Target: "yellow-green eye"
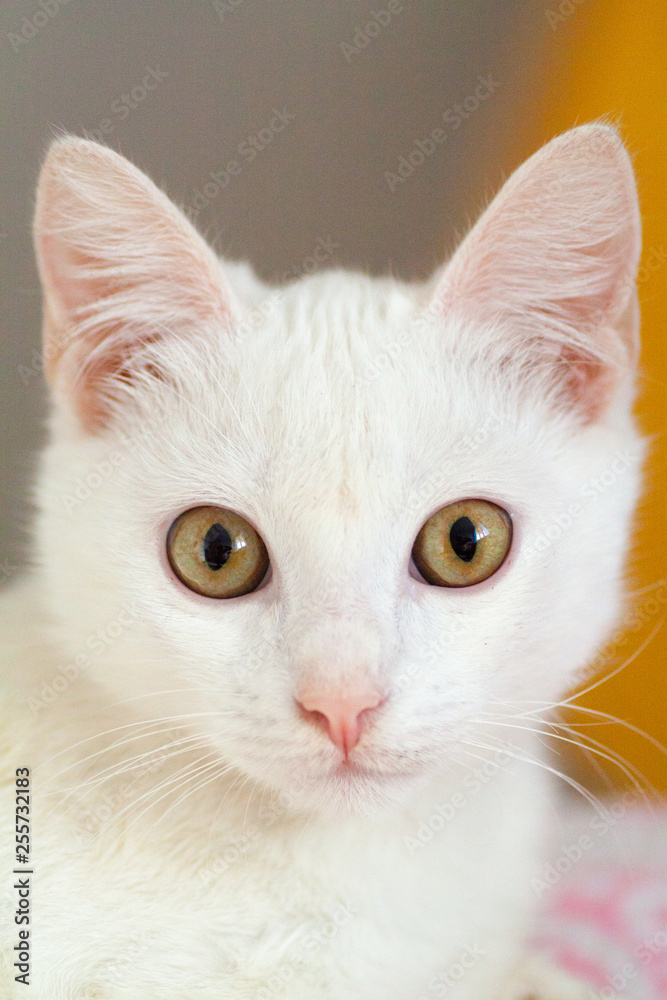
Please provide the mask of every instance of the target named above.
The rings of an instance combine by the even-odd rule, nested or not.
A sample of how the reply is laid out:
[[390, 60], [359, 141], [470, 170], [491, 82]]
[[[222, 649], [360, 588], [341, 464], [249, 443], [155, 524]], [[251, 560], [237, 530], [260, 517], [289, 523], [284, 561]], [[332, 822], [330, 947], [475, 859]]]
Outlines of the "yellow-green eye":
[[269, 565], [269, 558], [265, 544], [253, 527], [237, 513], [221, 507], [201, 506], [184, 512], [172, 523], [167, 536], [167, 553], [170, 564], [178, 578], [190, 589], [204, 596], [219, 599], [240, 596], [254, 591], [263, 580]]
[[509, 552], [512, 538], [512, 524], [509, 514], [496, 504], [484, 500], [468, 499], [449, 504], [432, 515], [419, 531], [412, 550], [414, 562], [420, 573], [429, 584], [445, 587], [467, 587], [485, 580], [498, 570]]

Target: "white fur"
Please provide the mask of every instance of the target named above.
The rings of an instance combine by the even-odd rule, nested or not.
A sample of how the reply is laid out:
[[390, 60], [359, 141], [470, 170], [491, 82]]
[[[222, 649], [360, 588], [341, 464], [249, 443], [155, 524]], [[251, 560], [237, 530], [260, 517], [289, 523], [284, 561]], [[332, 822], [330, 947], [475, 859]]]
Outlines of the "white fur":
[[[114, 154], [81, 140], [63, 139], [47, 159], [35, 232], [47, 299], [46, 337], [57, 338], [52, 376], [57, 401], [38, 485], [36, 566], [2, 603], [3, 633], [7, 635], [3, 816], [10, 816], [14, 768], [33, 768], [35, 876], [32, 996], [44, 1000], [143, 998], [182, 1000], [283, 996], [292, 1000], [407, 1000], [442, 995], [446, 976], [467, 953], [470, 968], [448, 995], [457, 1000], [522, 999], [524, 988], [565, 1000], [569, 987], [517, 968], [532, 907], [530, 881], [554, 815], [543, 746], [520, 726], [525, 704], [558, 702], [608, 635], [622, 600], [622, 573], [643, 448], [631, 417], [631, 347], [620, 322], [632, 291], [639, 237], [627, 158], [611, 129], [592, 125], [560, 139], [537, 156], [589, 196], [559, 200], [558, 262], [549, 257], [553, 219], [523, 257], [514, 226], [495, 221], [493, 204], [444, 273], [420, 289], [343, 272], [314, 275], [274, 294], [240, 265], [225, 265], [213, 291], [210, 251], [149, 181]], [[185, 589], [167, 568], [164, 534], [178, 513], [202, 502], [231, 507], [253, 522], [270, 551], [271, 576], [254, 594], [228, 601], [208, 600]], [[496, 575], [468, 590], [429, 587], [410, 562], [411, 546], [421, 525], [438, 508], [464, 497], [488, 498], [509, 510], [516, 530], [511, 555]], [[364, 773], [344, 772], [332, 743], [299, 716], [293, 698], [300, 682], [372, 680], [388, 695], [352, 756]], [[612, 389], [587, 420], [563, 387], [562, 343], [613, 368]], [[10, 969], [15, 927], [2, 922], [1, 997], [24, 996]], [[126, 376], [92, 380], [87, 364], [122, 344]], [[598, 316], [572, 336], [556, 278], [571, 271], [572, 314]], [[541, 188], [532, 171], [531, 185], [509, 182], [538, 212]], [[100, 405], [95, 422], [76, 405], [84, 391]], [[600, 201], [608, 227], [592, 202], [601, 182], [610, 196]], [[118, 290], [100, 301], [101, 281], [118, 282]], [[584, 375], [581, 395], [600, 391]]]

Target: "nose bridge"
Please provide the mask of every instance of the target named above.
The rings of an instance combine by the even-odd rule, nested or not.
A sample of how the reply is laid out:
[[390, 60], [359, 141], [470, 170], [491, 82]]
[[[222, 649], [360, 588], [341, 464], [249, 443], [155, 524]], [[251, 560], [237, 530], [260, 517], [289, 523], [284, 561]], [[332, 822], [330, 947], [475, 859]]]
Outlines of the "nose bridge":
[[285, 635], [296, 711], [303, 723], [325, 734], [346, 762], [387, 699], [390, 671], [398, 641], [391, 580], [392, 553], [381, 543], [382, 525], [379, 517], [371, 517], [369, 503], [363, 516], [357, 503], [346, 510], [343, 502], [349, 491], [339, 491], [337, 505], [311, 509], [303, 519], [302, 545], [293, 554], [288, 600], [284, 604]]
[[331, 611], [341, 615], [351, 615], [355, 609], [381, 604], [384, 590], [382, 576], [392, 562], [386, 543], [386, 533], [382, 528], [380, 511], [373, 511], [369, 503], [367, 511], [347, 509], [338, 497], [335, 502], [321, 503], [304, 512], [294, 530], [293, 538], [299, 538], [299, 545], [290, 552], [290, 574], [289, 587], [295, 612], [301, 607], [314, 611]]
[[348, 693], [372, 681], [379, 682], [396, 643], [394, 605], [391, 581], [391, 553], [383, 546], [377, 518], [357, 510], [345, 509], [339, 497], [335, 503], [318, 506], [306, 514], [298, 529], [300, 545], [291, 552], [290, 581], [286, 580], [286, 594], [284, 626], [292, 672], [297, 682], [322, 682], [331, 693], [344, 688]]
[[356, 690], [372, 683], [380, 685], [389, 645], [383, 633], [381, 623], [371, 617], [366, 609], [351, 607], [334, 611], [316, 613], [307, 625], [302, 618], [302, 627], [297, 626], [292, 636], [291, 647], [293, 669], [298, 686], [315, 686], [331, 692]]

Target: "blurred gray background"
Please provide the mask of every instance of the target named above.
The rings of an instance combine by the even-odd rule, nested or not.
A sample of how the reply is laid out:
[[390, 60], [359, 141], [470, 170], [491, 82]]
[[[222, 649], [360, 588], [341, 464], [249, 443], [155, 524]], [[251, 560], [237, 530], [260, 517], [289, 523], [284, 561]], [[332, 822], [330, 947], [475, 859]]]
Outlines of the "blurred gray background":
[[[34, 189], [41, 161], [54, 129], [99, 137], [137, 163], [180, 204], [200, 208], [196, 223], [223, 255], [251, 260], [263, 276], [272, 280], [303, 263], [321, 237], [338, 244], [330, 263], [407, 277], [423, 277], [451, 250], [488, 195], [529, 150], [517, 146], [518, 118], [530, 100], [536, 67], [549, 51], [550, 33], [543, 4], [497, 0], [396, 0], [323, 2], [319, 0], [198, 0], [191, 2], [115, 3], [89, 0], [4, 0], [2, 18], [3, 169], [0, 210], [1, 338], [1, 467], [0, 582], [12, 575], [28, 553], [29, 495], [48, 402], [40, 370], [40, 296], [30, 237]], [[436, 127], [445, 127], [448, 139], [393, 191], [385, 176]], [[262, 148], [222, 190], [210, 177], [234, 157], [249, 136]], [[268, 142], [266, 129], [276, 108], [294, 119]], [[481, 77], [493, 84], [484, 99], [474, 99]]]

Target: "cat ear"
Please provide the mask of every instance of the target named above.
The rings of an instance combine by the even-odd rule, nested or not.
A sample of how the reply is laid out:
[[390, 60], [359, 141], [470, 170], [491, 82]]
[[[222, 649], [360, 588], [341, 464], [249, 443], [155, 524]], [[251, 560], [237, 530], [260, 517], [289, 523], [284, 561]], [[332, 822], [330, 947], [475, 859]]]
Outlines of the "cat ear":
[[106, 416], [105, 396], [115, 377], [127, 379], [126, 363], [142, 345], [168, 335], [181, 335], [201, 324], [228, 324], [234, 305], [216, 256], [176, 206], [143, 173], [114, 151], [84, 139], [68, 137], [55, 141], [50, 148], [39, 178], [34, 229], [36, 252], [44, 296], [43, 350], [46, 373], [58, 397], [68, 396], [85, 427], [92, 430], [104, 424]]
[[630, 159], [616, 132], [606, 125], [594, 124], [574, 128], [547, 144], [515, 171], [457, 250], [439, 281], [434, 306], [476, 323], [505, 326], [512, 335], [512, 347], [543, 370], [546, 361], [567, 405], [578, 410], [585, 420], [594, 420], [604, 409], [624, 372], [633, 371], [637, 353], [638, 313], [635, 284], [640, 251], [640, 221], [636, 190]]

